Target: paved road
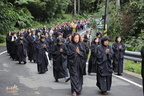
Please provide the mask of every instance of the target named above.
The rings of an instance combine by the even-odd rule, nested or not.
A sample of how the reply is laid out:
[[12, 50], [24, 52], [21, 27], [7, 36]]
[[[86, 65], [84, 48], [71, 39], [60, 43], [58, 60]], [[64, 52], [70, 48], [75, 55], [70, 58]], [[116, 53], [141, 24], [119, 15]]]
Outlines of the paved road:
[[[17, 63], [16, 61], [12, 61], [7, 55], [8, 54], [2, 54], [4, 55], [0, 55], [0, 96], [71, 96], [70, 91], [70, 82], [66, 83], [65, 84], [64, 79], [61, 79], [59, 83], [54, 82], [52, 68], [49, 68], [49, 71], [45, 74], [38, 74], [37, 71], [37, 65], [34, 63], [28, 63], [25, 65], [20, 65], [15, 63]], [[142, 88], [123, 80], [113, 76], [113, 80], [112, 87], [111, 91], [110, 91], [108, 96], [142, 96]], [[83, 90], [81, 96], [101, 96], [99, 89], [96, 86], [96, 78], [95, 74], [91, 74], [93, 75], [88, 75], [84, 77], [84, 83]], [[14, 86], [15, 85], [20, 89], [16, 92], [15, 90], [14, 92], [5, 90], [7, 89], [5, 88], [8, 87]]]
[[[12, 61], [6, 53], [0, 55], [0, 96], [71, 96], [70, 87], [70, 82], [66, 83], [65, 84], [64, 79], [61, 79], [60, 82], [56, 83], [53, 77], [53, 75], [52, 68], [49, 68], [49, 70], [47, 73], [43, 74], [38, 74], [37, 70], [37, 66], [35, 63], [31, 63], [29, 62], [25, 65], [16, 64], [19, 62], [15, 61]], [[143, 96], [142, 94], [141, 79], [131, 76], [127, 74], [125, 74], [121, 77], [118, 77], [114, 75], [113, 76], [113, 80], [111, 90], [107, 96]], [[83, 90], [81, 96], [101, 96], [100, 91], [96, 86], [96, 75], [94, 74], [90, 75], [88, 75], [84, 76], [84, 81]], [[18, 87], [17, 88], [20, 90], [14, 91], [6, 89], [7, 88], [9, 88], [14, 85]]]

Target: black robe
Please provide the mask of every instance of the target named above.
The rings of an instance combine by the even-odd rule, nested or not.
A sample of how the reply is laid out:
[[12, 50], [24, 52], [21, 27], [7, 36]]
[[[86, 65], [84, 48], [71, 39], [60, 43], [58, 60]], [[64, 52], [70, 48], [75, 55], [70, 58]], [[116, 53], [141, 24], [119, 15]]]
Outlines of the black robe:
[[[53, 74], [55, 79], [58, 80], [59, 78], [63, 78], [68, 77], [67, 64], [67, 48], [65, 44], [60, 45], [56, 44], [53, 48], [53, 53], [52, 51], [53, 59]], [[63, 50], [63, 52], [60, 52], [61, 47]]]
[[96, 63], [97, 59], [97, 56], [96, 58], [97, 53], [97, 49], [98, 45], [97, 43], [93, 43], [90, 48], [91, 50], [91, 55], [89, 60], [88, 69], [88, 73], [97, 73], [97, 61]]
[[[36, 35], [36, 38], [35, 38], [32, 36], [29, 37], [30, 41], [30, 42], [29, 46], [30, 44], [29, 49], [29, 53], [31, 56], [29, 58], [31, 62], [33, 60], [36, 64], [37, 58], [37, 54], [36, 50], [37, 44], [39, 41], [38, 37]], [[36, 39], [36, 41], [33, 40]]]
[[52, 56], [53, 46], [54, 48], [55, 42], [56, 40], [54, 36], [50, 37], [51, 36], [48, 37], [49, 39], [48, 43], [50, 48], [49, 49], [49, 58], [51, 61], [53, 57]]
[[6, 38], [6, 43], [7, 53], [10, 53], [11, 50], [10, 49], [11, 38], [12, 37], [7, 35]]
[[86, 75], [86, 64], [88, 56], [89, 51], [89, 47], [88, 46], [85, 42], [81, 42], [81, 44], [84, 50], [84, 57], [82, 58], [83, 64], [83, 75]]
[[[97, 68], [98, 66], [97, 71], [97, 85], [102, 92], [104, 92], [110, 90], [112, 81], [112, 75], [113, 69], [111, 60], [112, 60], [113, 55], [113, 51], [111, 47], [110, 45], [109, 47], [109, 45], [105, 47], [103, 45], [99, 45], [101, 46], [98, 46], [97, 51]], [[107, 52], [105, 52], [107, 48], [111, 50], [110, 51], [107, 55], [106, 53]]]
[[[71, 91], [74, 92], [74, 91], [78, 93], [80, 93], [82, 91], [83, 79], [83, 66], [82, 59], [84, 56], [84, 50], [81, 44], [82, 43], [75, 43], [73, 42], [69, 44], [68, 49], [68, 66], [70, 75], [71, 85]], [[78, 47], [80, 51], [80, 54], [77, 54], [76, 52], [76, 48]]]
[[142, 63], [141, 73], [143, 86], [143, 94], [144, 92], [144, 46], [142, 46], [141, 53], [142, 61], [141, 65]]
[[[39, 41], [38, 40], [36, 49], [37, 55], [37, 68], [39, 73], [45, 73], [47, 71], [48, 71], [47, 65], [48, 67], [48, 61], [46, 53], [47, 51], [48, 53], [49, 47], [47, 43], [48, 42], [43, 42]], [[46, 46], [46, 48], [43, 48], [44, 43]]]
[[[27, 50], [27, 41], [24, 37], [23, 39], [19, 38], [16, 40], [17, 50], [17, 54], [19, 63], [24, 62], [26, 62]], [[23, 44], [20, 43], [22, 40]]]
[[[114, 50], [113, 62], [113, 66], [114, 72], [117, 72], [119, 74], [123, 73], [123, 64], [125, 49], [125, 45], [122, 43], [114, 43], [112, 46], [113, 52]], [[122, 45], [122, 49], [119, 49], [119, 46]]]
[[11, 36], [10, 47], [10, 57], [14, 60], [18, 60], [17, 53], [16, 38], [15, 36], [13, 41], [12, 42], [12, 38]]
[[32, 48], [32, 44], [33, 38], [31, 36], [27, 36], [26, 41], [27, 39], [27, 50], [28, 60], [32, 61], [33, 60], [32, 55], [33, 57]]

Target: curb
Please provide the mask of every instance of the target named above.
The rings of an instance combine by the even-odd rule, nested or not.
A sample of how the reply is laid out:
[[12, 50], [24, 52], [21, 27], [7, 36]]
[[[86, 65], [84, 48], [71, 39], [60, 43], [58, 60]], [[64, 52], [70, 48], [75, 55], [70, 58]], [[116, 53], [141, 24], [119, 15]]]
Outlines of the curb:
[[136, 77], [140, 79], [142, 79], [141, 75], [136, 73], [125, 70], [124, 69], [124, 73], [125, 73], [132, 76]]

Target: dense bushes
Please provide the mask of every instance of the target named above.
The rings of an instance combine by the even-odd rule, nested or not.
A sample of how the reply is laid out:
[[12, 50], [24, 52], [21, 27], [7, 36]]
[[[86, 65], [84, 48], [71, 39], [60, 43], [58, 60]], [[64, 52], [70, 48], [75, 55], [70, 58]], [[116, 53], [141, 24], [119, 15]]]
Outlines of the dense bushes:
[[0, 33], [0, 43], [4, 43], [5, 41], [6, 36], [5, 35], [1, 35]]

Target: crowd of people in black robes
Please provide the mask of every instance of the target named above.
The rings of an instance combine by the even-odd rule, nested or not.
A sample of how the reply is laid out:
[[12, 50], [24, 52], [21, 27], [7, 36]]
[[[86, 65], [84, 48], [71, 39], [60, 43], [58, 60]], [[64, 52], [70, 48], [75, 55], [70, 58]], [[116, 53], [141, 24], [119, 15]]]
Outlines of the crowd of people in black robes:
[[[122, 39], [120, 36], [116, 37], [115, 43], [110, 47], [109, 42], [110, 38], [107, 36], [103, 36], [103, 38], [101, 33], [97, 33], [90, 44], [88, 43], [90, 40], [91, 31], [86, 31], [85, 35], [84, 36], [80, 36], [77, 32], [73, 34], [73, 28], [71, 24], [67, 23], [65, 23], [49, 28], [45, 27], [38, 29], [25, 29], [27, 30], [22, 29], [20, 32], [16, 33], [9, 32], [6, 38], [7, 46], [7, 51], [12, 59], [18, 61], [19, 65], [23, 62], [25, 64], [27, 63], [26, 58], [27, 57], [30, 62], [37, 63], [37, 69], [39, 74], [43, 74], [48, 71], [48, 65], [52, 66], [53, 65], [53, 74], [55, 81], [55, 82], [59, 82], [59, 79], [64, 78], [65, 78], [65, 82], [71, 81], [71, 91], [73, 96], [79, 95], [80, 94], [82, 90], [83, 80], [83, 76], [87, 74], [88, 71], [89, 76], [92, 73], [97, 73], [97, 82], [96, 84], [100, 90], [101, 90], [103, 95], [107, 94], [107, 91], [109, 91], [111, 87], [112, 79], [112, 75], [113, 71], [119, 75], [122, 75], [123, 69], [123, 57], [125, 49], [125, 46], [123, 42], [122, 44]], [[88, 70], [87, 72], [86, 70], [87, 64], [86, 66], [87, 60], [88, 62]], [[88, 61], [88, 54], [89, 54], [91, 53], [89, 61]], [[76, 30], [82, 30], [83, 28], [79, 29]], [[78, 20], [78, 24], [80, 24]], [[53, 64], [52, 63], [53, 60]]]

